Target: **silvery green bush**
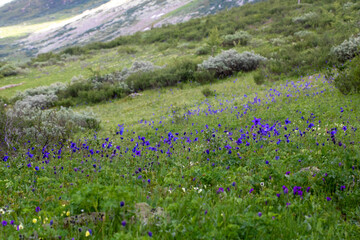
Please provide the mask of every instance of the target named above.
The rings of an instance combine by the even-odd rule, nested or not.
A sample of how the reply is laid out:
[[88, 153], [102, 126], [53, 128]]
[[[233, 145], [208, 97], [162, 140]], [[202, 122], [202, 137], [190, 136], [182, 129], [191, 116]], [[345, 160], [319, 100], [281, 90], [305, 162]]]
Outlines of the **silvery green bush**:
[[247, 45], [251, 38], [251, 36], [248, 32], [244, 31], [238, 31], [233, 34], [227, 35], [226, 34], [223, 38], [223, 45], [228, 46], [232, 46], [238, 44], [243, 45], [243, 46]]
[[292, 22], [297, 23], [305, 23], [313, 20], [317, 18], [318, 16], [318, 14], [314, 12], [310, 12], [305, 14], [304, 14], [298, 17], [296, 17], [292, 18]]
[[274, 38], [269, 40], [272, 45], [276, 46], [280, 46], [286, 43], [285, 39], [281, 38]]
[[39, 109], [47, 108], [53, 106], [54, 102], [58, 100], [58, 97], [54, 94], [47, 95], [39, 94], [41, 95], [28, 96], [21, 100], [16, 101], [15, 106], [18, 108], [25, 108], [27, 107], [32, 108], [41, 108]]
[[305, 37], [313, 34], [313, 32], [305, 30], [300, 31], [296, 32], [295, 31], [294, 36], [295, 36], [299, 38], [303, 38]]
[[31, 141], [44, 146], [53, 143], [66, 140], [74, 133], [78, 131], [83, 131], [87, 129], [98, 129], [100, 122], [92, 112], [88, 110], [81, 112], [74, 112], [73, 110], [61, 107], [60, 109], [40, 110], [39, 108], [35, 108], [28, 106], [23, 106], [14, 104], [15, 106], [2, 114], [1, 128], [0, 128], [2, 139], [0, 140], [3, 145], [10, 147], [25, 141]]
[[103, 76], [92, 79], [92, 84], [94, 84], [95, 88], [99, 88], [99, 84], [105, 83], [113, 83], [111, 84], [119, 83], [124, 81], [130, 76], [133, 74], [143, 72], [151, 72], [164, 67], [162, 66], [157, 66], [152, 63], [148, 61], [135, 61], [131, 67], [129, 68], [125, 67], [122, 71], [118, 72], [111, 73]]
[[351, 37], [347, 40], [346, 40], [339, 45], [338, 46], [334, 46], [331, 50], [331, 54], [335, 56], [340, 62], [344, 62], [347, 60], [351, 59], [357, 54], [360, 52], [360, 35], [359, 35], [355, 37]]
[[244, 52], [240, 54], [235, 50], [231, 49], [223, 52], [218, 55], [214, 57], [210, 57], [202, 63], [198, 65], [199, 70], [207, 70], [211, 72], [215, 72], [215, 75], [219, 77], [223, 77], [231, 75], [234, 72], [255, 70], [261, 62], [266, 61], [266, 58], [252, 52]]
[[4, 64], [2, 67], [0, 64], [0, 79], [1, 77], [14, 76], [20, 74], [22, 72], [21, 69], [13, 65], [9, 64]]
[[60, 91], [66, 88], [67, 87], [66, 84], [58, 82], [53, 84], [52, 84], [49, 86], [42, 86], [34, 88], [31, 88], [21, 92], [17, 92], [14, 98], [17, 99], [23, 99], [29, 96], [44, 95], [55, 95]]

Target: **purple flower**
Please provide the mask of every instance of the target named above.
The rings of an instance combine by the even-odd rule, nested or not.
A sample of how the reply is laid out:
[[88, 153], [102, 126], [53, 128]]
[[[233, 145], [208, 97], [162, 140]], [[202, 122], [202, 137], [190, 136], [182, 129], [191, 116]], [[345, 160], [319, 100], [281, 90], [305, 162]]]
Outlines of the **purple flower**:
[[204, 214], [205, 216], [208, 212], [209, 211], [205, 210]]
[[262, 215], [261, 211], [260, 213], [259, 211], [258, 216], [261, 217]]
[[268, 164], [269, 164], [269, 161], [267, 159], [265, 163]]
[[232, 185], [233, 186], [235, 187], [236, 186], [236, 182], [233, 182]]
[[11, 220], [10, 223], [12, 225], [14, 225], [14, 220]]
[[254, 190], [252, 187], [249, 192], [250, 193], [252, 193]]
[[346, 189], [346, 187], [347, 186], [343, 185], [340, 187], [341, 191], [342, 191]]
[[153, 237], [151, 236], [153, 235], [151, 231], [149, 231], [148, 234], [149, 237]]
[[219, 188], [217, 191], [217, 193], [221, 193], [225, 191], [224, 190], [223, 188]]
[[2, 221], [2, 225], [5, 227], [7, 225], [7, 221]]
[[328, 200], [326, 201], [331, 201], [331, 198], [329, 197], [325, 198]]
[[121, 222], [122, 226], [124, 226], [125, 227], [126, 225], [126, 221], [125, 220]]
[[42, 211], [41, 210], [40, 207], [36, 207], [35, 211], [38, 212]]
[[251, 121], [253, 122], [255, 126], [259, 124], [260, 124], [261, 120], [261, 118], [258, 118], [258, 119], [254, 117], [254, 120]]
[[122, 207], [125, 205], [124, 201], [121, 201], [120, 204], [121, 208]]

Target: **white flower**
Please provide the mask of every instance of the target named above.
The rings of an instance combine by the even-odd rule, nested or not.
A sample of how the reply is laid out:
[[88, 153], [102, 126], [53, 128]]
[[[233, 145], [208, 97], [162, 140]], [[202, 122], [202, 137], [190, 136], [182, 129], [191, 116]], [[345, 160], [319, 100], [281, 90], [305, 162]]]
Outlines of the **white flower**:
[[263, 187], [264, 186], [264, 182], [262, 182], [259, 184]]
[[186, 192], [186, 189], [184, 188], [182, 188], [183, 192]]
[[202, 189], [201, 189], [197, 192], [200, 193], [204, 190]]

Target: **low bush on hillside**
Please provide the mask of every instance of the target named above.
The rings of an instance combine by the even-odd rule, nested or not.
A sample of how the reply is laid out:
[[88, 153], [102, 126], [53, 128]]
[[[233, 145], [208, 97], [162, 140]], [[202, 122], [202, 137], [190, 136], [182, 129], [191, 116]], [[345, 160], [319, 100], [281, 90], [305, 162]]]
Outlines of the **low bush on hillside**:
[[339, 45], [334, 47], [331, 49], [331, 53], [341, 62], [345, 62], [345, 61], [350, 59], [354, 57], [355, 55], [360, 53], [360, 35], [357, 35], [359, 36], [348, 38], [350, 39], [346, 40]]
[[87, 53], [88, 51], [84, 48], [77, 46], [73, 47], [70, 47], [66, 49], [61, 52], [62, 54], [77, 55], [82, 55]]
[[16, 103], [13, 108], [6, 111], [2, 110], [0, 112], [1, 116], [0, 125], [0, 134], [2, 138], [0, 141], [0, 145], [2, 145], [2, 149], [13, 147], [16, 147], [28, 141], [34, 142], [42, 146], [53, 144], [69, 139], [74, 133], [88, 129], [92, 129], [96, 130], [100, 128], [100, 122], [91, 111], [86, 111], [78, 113], [66, 108], [44, 110], [24, 105], [20, 103]]
[[258, 67], [260, 63], [266, 61], [266, 58], [254, 53], [250, 52], [244, 52], [240, 54], [235, 50], [231, 49], [231, 50], [224, 51], [220, 54], [214, 57], [210, 57], [201, 64], [198, 65], [199, 69], [204, 70], [210, 71], [215, 73], [216, 77], [223, 77], [231, 75], [235, 72], [244, 71], [249, 71], [254, 70]]
[[19, 68], [11, 64], [5, 63], [5, 62], [1, 64], [0, 65], [0, 78], [11, 76], [14, 76], [19, 74], [22, 73], [22, 70]]
[[210, 47], [207, 45], [203, 46], [201, 46], [196, 49], [195, 54], [200, 56], [201, 55], [209, 55], [211, 52], [211, 47]]
[[248, 32], [244, 31], [239, 31], [237, 32], [233, 33], [235, 34], [225, 35], [223, 38], [223, 43], [221, 43], [225, 46], [235, 46], [235, 45], [239, 44], [243, 46], [247, 45], [251, 38], [251, 36]]
[[194, 76], [197, 69], [197, 63], [191, 60], [185, 59], [180, 59], [170, 64], [164, 68], [156, 70], [152, 72], [140, 72], [130, 75], [125, 81], [128, 86], [135, 92], [140, 91], [151, 88], [158, 88], [177, 85], [177, 83], [182, 82], [186, 82], [196, 80]]
[[202, 93], [205, 97], [208, 97], [216, 95], [215, 94], [215, 92], [214, 91], [209, 89], [210, 88], [205, 88], [201, 91]]
[[340, 67], [340, 71], [338, 74], [334, 79], [334, 85], [338, 88], [340, 92], [346, 95], [346, 94], [355, 93], [360, 93], [360, 56], [358, 56], [353, 59], [345, 64], [341, 69]]

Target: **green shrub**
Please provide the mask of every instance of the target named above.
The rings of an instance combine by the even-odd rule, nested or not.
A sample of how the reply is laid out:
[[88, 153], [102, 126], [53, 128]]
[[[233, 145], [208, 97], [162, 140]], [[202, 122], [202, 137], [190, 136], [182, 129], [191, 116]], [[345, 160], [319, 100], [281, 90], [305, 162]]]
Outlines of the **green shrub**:
[[120, 54], [134, 54], [138, 52], [137, 48], [129, 46], [122, 46], [121, 48], [120, 46], [117, 52]]
[[211, 47], [210, 47], [206, 45], [207, 46], [202, 46], [196, 49], [195, 54], [200, 56], [201, 55], [209, 55], [211, 52]]
[[13, 76], [17, 75], [21, 73], [21, 70], [18, 68], [10, 64], [5, 64], [2, 66], [0, 66], [0, 75], [2, 75], [4, 77]]
[[243, 46], [247, 45], [251, 38], [251, 35], [245, 31], [238, 31], [233, 34], [227, 35], [223, 37], [223, 43], [221, 43], [225, 46], [235, 46], [238, 44], [239, 44]]
[[205, 97], [214, 96], [215, 94], [216, 93], [208, 88], [204, 88], [202, 91], [202, 93]]
[[77, 46], [73, 47], [70, 47], [66, 49], [63, 51], [62, 52], [63, 54], [76, 55], [82, 55], [87, 53], [87, 50], [81, 47]]
[[56, 54], [52, 52], [49, 52], [47, 53], [38, 54], [36, 57], [37, 58], [33, 58], [31, 59], [32, 63], [37, 62], [48, 62], [50, 60], [60, 60], [60, 55], [58, 54]]
[[27, 141], [30, 141], [43, 146], [52, 144], [67, 140], [77, 131], [83, 131], [87, 129], [93, 129], [98, 130], [100, 127], [100, 122], [91, 111], [87, 110], [79, 113], [73, 111], [65, 108], [46, 110], [41, 110], [37, 108], [32, 108], [28, 106], [23, 106], [15, 105], [14, 108], [8, 110], [6, 113], [0, 111], [1, 119], [0, 135], [4, 137], [0, 142], [4, 147], [9, 148], [19, 145]]
[[352, 37], [345, 41], [339, 45], [334, 47], [331, 49], [331, 53], [339, 60], [337, 61], [344, 62], [352, 58], [357, 54], [359, 53], [360, 49], [360, 36], [356, 36], [358, 37]]
[[266, 58], [251, 52], [244, 52], [240, 54], [236, 50], [230, 49], [232, 50], [224, 51], [215, 57], [211, 57], [203, 62], [203, 63], [198, 65], [199, 69], [214, 72], [217, 77], [223, 77], [228, 76], [234, 73], [234, 72], [255, 70], [261, 62], [266, 61]]
[[335, 77], [334, 81], [334, 85], [338, 88], [340, 92], [346, 95], [346, 94], [353, 93], [360, 93], [360, 57], [358, 56], [353, 59], [353, 60], [349, 61], [336, 77]]
[[215, 80], [214, 76], [215, 75], [208, 71], [198, 71], [194, 73], [194, 77], [195, 81], [201, 84], [204, 84], [212, 82]]
[[261, 85], [265, 83], [265, 75], [263, 71], [260, 71], [256, 72], [253, 78], [254, 78], [254, 82], [258, 85]]

